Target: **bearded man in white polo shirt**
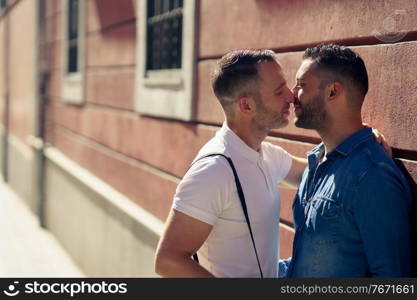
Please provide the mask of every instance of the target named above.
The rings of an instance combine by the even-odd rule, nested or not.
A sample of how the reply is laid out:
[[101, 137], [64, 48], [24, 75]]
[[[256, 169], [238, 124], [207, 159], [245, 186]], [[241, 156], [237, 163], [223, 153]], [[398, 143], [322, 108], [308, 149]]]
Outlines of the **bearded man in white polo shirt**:
[[[280, 196], [277, 183], [284, 180], [287, 185], [298, 186], [303, 171], [306, 165], [306, 160], [292, 156], [280, 147], [264, 141], [271, 129], [285, 127], [288, 123], [289, 111], [293, 96], [287, 85], [282, 69], [272, 50], [238, 50], [226, 54], [218, 63], [212, 82], [214, 92], [221, 104], [225, 115], [225, 121], [222, 127], [210, 141], [201, 149], [190, 168], [177, 188], [172, 209], [167, 220], [164, 233], [159, 243], [155, 259], [155, 271], [163, 277], [261, 277], [277, 277], [277, 262], [279, 251], [278, 239]], [[239, 198], [233, 172], [227, 160], [221, 156], [201, 157], [213, 153], [220, 153], [230, 158], [233, 162], [243, 190], [259, 262], [258, 264], [251, 238]], [[199, 264], [190, 257], [198, 251]]]

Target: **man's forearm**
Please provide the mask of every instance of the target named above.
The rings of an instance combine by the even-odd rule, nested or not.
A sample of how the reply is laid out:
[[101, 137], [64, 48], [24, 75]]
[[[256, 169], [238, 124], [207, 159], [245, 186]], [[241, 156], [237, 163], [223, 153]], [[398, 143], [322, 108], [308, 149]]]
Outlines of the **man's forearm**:
[[157, 259], [155, 265], [155, 269], [156, 273], [163, 277], [179, 277], [186, 278], [184, 277], [199, 278], [213, 278], [214, 276], [203, 267], [195, 261], [188, 257], [174, 257], [170, 256], [170, 257], [161, 258]]
[[287, 188], [290, 187], [294, 189], [298, 189], [298, 187], [300, 184], [302, 177], [302, 176], [307, 165], [307, 160], [304, 158], [294, 156], [290, 156], [292, 157], [292, 164], [290, 169], [287, 175], [283, 180], [281, 184], [285, 184]]

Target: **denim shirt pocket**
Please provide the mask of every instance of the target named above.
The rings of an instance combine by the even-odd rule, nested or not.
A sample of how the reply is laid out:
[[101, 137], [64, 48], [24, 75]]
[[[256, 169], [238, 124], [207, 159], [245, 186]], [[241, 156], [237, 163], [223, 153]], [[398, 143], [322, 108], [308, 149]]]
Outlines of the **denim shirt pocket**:
[[316, 204], [321, 216], [326, 219], [330, 219], [339, 217], [340, 213], [340, 207], [339, 203], [329, 198], [323, 197], [317, 197], [317, 199]]
[[341, 207], [340, 203], [330, 198], [322, 196], [315, 196], [308, 205], [310, 206], [306, 221], [306, 229], [312, 236], [317, 243], [322, 244], [333, 244], [337, 242], [337, 238], [339, 233], [341, 218]]

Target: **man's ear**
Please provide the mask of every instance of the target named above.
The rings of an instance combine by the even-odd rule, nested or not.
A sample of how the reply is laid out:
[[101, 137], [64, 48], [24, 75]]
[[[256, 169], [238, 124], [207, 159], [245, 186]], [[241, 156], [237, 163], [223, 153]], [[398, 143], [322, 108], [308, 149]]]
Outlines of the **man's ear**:
[[327, 95], [329, 100], [333, 100], [340, 96], [343, 91], [344, 91], [344, 87], [342, 83], [336, 81], [328, 85], [327, 91]]
[[242, 96], [237, 102], [238, 108], [241, 113], [245, 115], [250, 115], [255, 113], [256, 109], [256, 104], [252, 97]]

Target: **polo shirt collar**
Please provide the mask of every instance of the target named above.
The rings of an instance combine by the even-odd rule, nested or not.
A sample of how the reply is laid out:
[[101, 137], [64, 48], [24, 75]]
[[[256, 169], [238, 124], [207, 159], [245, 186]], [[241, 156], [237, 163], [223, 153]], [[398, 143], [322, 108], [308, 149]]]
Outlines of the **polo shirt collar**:
[[238, 136], [228, 127], [225, 121], [222, 127], [217, 133], [224, 141], [228, 146], [241, 155], [247, 159], [255, 163], [262, 159], [262, 144], [259, 153], [251, 148]]

